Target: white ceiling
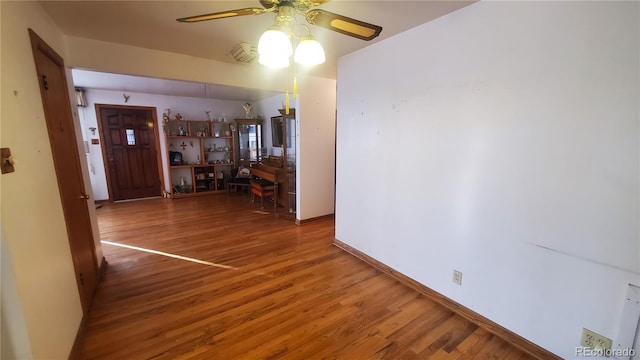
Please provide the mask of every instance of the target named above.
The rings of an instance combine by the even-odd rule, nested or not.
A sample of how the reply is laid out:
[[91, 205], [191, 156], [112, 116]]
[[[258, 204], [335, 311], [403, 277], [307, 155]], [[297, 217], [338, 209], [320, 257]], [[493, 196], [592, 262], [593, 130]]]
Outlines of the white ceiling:
[[[67, 35], [171, 52], [220, 61], [234, 63], [228, 53], [241, 42], [256, 43], [261, 33], [273, 23], [274, 15], [270, 13], [222, 19], [189, 24], [179, 23], [174, 19], [181, 17], [248, 7], [261, 7], [258, 1], [211, 1], [40, 1], [41, 5]], [[334, 0], [319, 7], [323, 9], [360, 20], [382, 26], [383, 30], [379, 37], [368, 42], [353, 38], [315, 26], [310, 25], [312, 33], [324, 46], [327, 57], [326, 63], [316, 67], [310, 74], [324, 77], [335, 78], [337, 58], [471, 4], [474, 1], [360, 1]], [[164, 93], [168, 95], [195, 96], [185, 94], [200, 93], [200, 97], [208, 97], [212, 94], [237, 94], [239, 100], [251, 100], [270, 95], [263, 93], [252, 93], [251, 89], [223, 88], [213, 85], [205, 92], [205, 84], [191, 83], [167, 83], [143, 78], [138, 84], [133, 77], [98, 74], [90, 77], [86, 72], [78, 76], [76, 86], [93, 87], [91, 79], [97, 79], [93, 84], [107, 84], [111, 87], [117, 87], [117, 81], [122, 81], [122, 86], [130, 87], [115, 89], [135, 92]], [[237, 66], [262, 66], [258, 64], [240, 64]], [[299, 15], [298, 22], [305, 22], [303, 17]]]

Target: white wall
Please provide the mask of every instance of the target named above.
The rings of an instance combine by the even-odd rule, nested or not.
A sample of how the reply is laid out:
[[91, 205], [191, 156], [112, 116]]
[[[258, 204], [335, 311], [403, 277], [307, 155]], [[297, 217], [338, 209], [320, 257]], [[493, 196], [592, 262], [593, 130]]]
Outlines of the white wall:
[[1, 289], [0, 290], [0, 358], [5, 359], [28, 359], [33, 358], [23, 310], [21, 304], [12, 263], [10, 251], [5, 241], [0, 229], [0, 258]]
[[[98, 129], [95, 104], [104, 104], [155, 107], [157, 120], [162, 123], [162, 114], [165, 108], [171, 108], [173, 116], [178, 113], [190, 120], [206, 120], [207, 116], [205, 112], [210, 110], [212, 117], [217, 118], [223, 114], [227, 114], [227, 121], [231, 121], [235, 118], [241, 118], [246, 115], [242, 107], [247, 101], [237, 101], [158, 95], [126, 92], [127, 95], [131, 95], [128, 102], [124, 104], [123, 91], [114, 91], [94, 89], [87, 89], [86, 94], [88, 105], [78, 110], [81, 114], [82, 132], [84, 140], [91, 143], [90, 139], [100, 139], [99, 130], [96, 130], [96, 135], [91, 135], [89, 128], [94, 127]], [[109, 198], [101, 144], [93, 145], [89, 144], [90, 153], [88, 157], [89, 165], [89, 173], [94, 195], [97, 200], [103, 200]], [[160, 137], [160, 148], [162, 160], [165, 190], [170, 193], [168, 175], [166, 146], [164, 134], [161, 124], [158, 128]], [[254, 106], [254, 111], [261, 111], [260, 106], [257, 102]]]
[[63, 359], [68, 357], [82, 317], [82, 310], [76, 282], [55, 172], [30, 42], [27, 29], [31, 28], [62, 56], [66, 57], [64, 37], [62, 33], [36, 2], [13, 2], [1, 1], [0, 5], [1, 13], [1, 106], [0, 141], [2, 147], [10, 147], [17, 162], [14, 173], [2, 175], [1, 199], [2, 239], [2, 330], [8, 330], [9, 334], [2, 333], [2, 339], [11, 339], [10, 350], [2, 350], [2, 359], [21, 358], [26, 355], [38, 359]]
[[[583, 326], [615, 340], [618, 334], [627, 284], [640, 282], [639, 214], [639, 2], [481, 2], [376, 44], [340, 59], [338, 73], [336, 238], [555, 353], [573, 359]], [[462, 287], [451, 282], [454, 268], [463, 272]]]
[[298, 187], [296, 196], [298, 207], [296, 216], [298, 220], [306, 220], [334, 213], [335, 185], [335, 162], [336, 84], [335, 80], [312, 77], [308, 77], [299, 80], [299, 93], [298, 108], [296, 113], [297, 129], [299, 136], [298, 148], [297, 179]]
[[[295, 100], [290, 92], [290, 107], [296, 109], [296, 150], [297, 154], [296, 183], [297, 220], [305, 220], [334, 213], [335, 185], [335, 119], [336, 97], [336, 80], [308, 76], [298, 78], [299, 98]], [[262, 101], [261, 106], [265, 120], [265, 144], [270, 154], [280, 155], [282, 150], [271, 146], [271, 126], [270, 117], [281, 115], [277, 110], [282, 108], [284, 101], [284, 95], [278, 95]]]
[[[74, 68], [97, 70], [105, 72], [199, 82], [284, 92], [288, 89], [290, 76], [288, 69], [272, 70], [262, 66], [256, 66], [240, 65], [162, 51], [144, 48], [99, 41], [91, 39], [68, 36], [67, 41], [69, 49], [69, 65]], [[197, 41], [189, 38], [184, 41]]]
[[263, 121], [263, 145], [267, 150], [268, 155], [282, 156], [282, 148], [278, 147], [274, 148], [272, 145], [272, 140], [271, 117], [280, 116], [280, 112], [278, 110], [283, 108], [283, 104], [285, 103], [285, 93], [284, 93], [261, 100], [259, 104], [262, 111], [260, 114], [264, 120]]

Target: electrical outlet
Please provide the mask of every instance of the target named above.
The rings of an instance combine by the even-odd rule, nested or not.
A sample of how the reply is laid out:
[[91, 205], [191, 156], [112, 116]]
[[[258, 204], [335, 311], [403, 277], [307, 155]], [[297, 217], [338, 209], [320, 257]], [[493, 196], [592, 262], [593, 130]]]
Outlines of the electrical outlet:
[[455, 270], [453, 272], [453, 282], [456, 284], [461, 286], [462, 284], [462, 272]]
[[589, 348], [603, 350], [610, 350], [612, 347], [612, 340], [585, 328], [583, 328], [581, 339], [581, 345]]

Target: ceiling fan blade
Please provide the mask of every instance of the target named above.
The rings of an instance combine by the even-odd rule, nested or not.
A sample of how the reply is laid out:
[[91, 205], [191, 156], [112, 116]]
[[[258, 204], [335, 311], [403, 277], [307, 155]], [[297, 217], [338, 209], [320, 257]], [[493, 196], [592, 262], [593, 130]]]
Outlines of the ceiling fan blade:
[[382, 27], [344, 16], [320, 9], [314, 9], [307, 12], [306, 18], [309, 23], [329, 29], [340, 33], [346, 35], [368, 41], [373, 39], [381, 33]]
[[185, 22], [189, 23], [210, 20], [232, 17], [250, 15], [254, 15], [261, 14], [267, 10], [260, 8], [243, 8], [239, 9], [226, 11], [213, 13], [194, 16], [181, 18], [177, 19], [178, 22]]

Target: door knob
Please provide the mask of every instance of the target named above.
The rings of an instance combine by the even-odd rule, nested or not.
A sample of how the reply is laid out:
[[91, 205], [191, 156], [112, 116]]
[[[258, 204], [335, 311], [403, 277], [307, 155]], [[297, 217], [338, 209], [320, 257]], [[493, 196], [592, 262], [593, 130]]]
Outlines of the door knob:
[[90, 197], [89, 195], [83, 192], [82, 194], [81, 192], [80, 199], [89, 199]]

